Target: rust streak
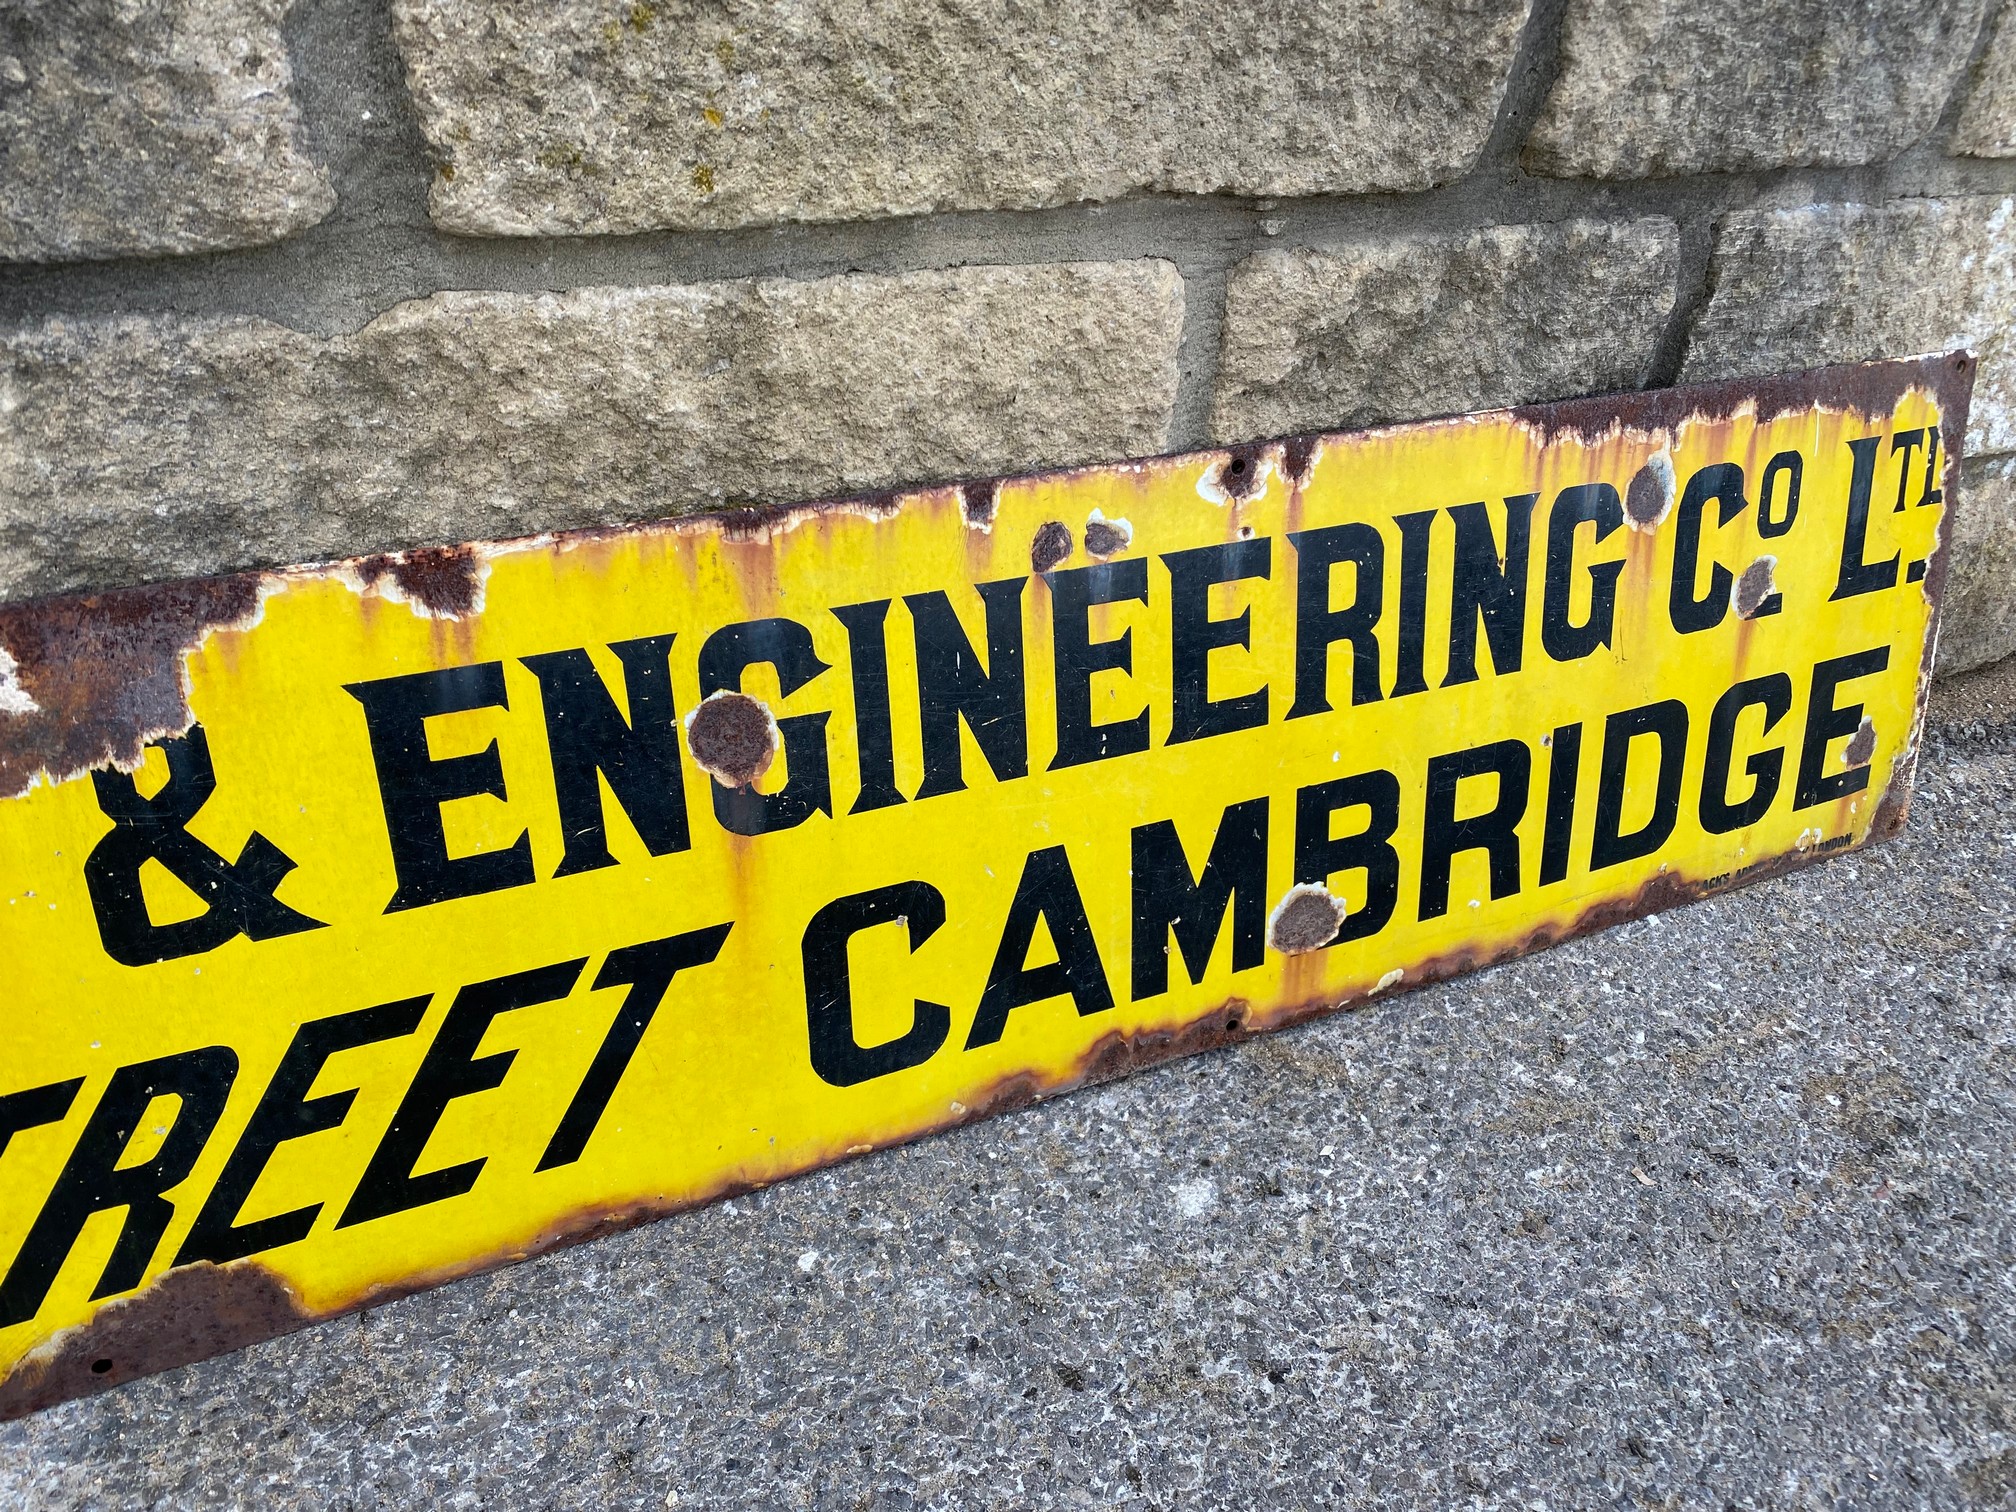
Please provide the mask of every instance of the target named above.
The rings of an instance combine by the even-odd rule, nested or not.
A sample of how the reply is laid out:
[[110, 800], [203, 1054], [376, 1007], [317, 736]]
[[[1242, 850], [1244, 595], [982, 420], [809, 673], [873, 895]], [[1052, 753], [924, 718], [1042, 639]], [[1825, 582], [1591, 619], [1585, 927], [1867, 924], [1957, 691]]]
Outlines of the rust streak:
[[1319, 446], [1319, 440], [1313, 436], [1297, 436], [1282, 441], [1282, 471], [1291, 488], [1299, 490], [1308, 483]]

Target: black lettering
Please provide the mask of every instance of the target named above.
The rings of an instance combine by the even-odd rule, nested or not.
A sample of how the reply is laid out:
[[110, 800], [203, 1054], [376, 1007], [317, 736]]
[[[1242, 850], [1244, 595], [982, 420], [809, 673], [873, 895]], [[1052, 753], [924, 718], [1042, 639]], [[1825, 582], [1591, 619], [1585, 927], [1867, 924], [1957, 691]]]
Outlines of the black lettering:
[[[999, 1042], [1012, 1010], [1068, 994], [1081, 1017], [1112, 1009], [1115, 1001], [1065, 848], [1053, 845], [1028, 855], [966, 1045], [967, 1050]], [[1039, 919], [1046, 927], [1058, 959], [1032, 970], [1026, 963]]]
[[565, 876], [616, 864], [607, 846], [599, 773], [652, 856], [684, 851], [690, 846], [677, 715], [668, 659], [674, 636], [666, 634], [610, 644], [622, 667], [629, 711], [627, 722], [583, 648], [521, 658], [539, 681], [565, 853], [553, 875]]
[[1109, 641], [1090, 641], [1089, 613], [1092, 606], [1127, 601], [1148, 602], [1147, 559], [1135, 558], [1047, 574], [1052, 593], [1057, 749], [1049, 768], [1053, 770], [1148, 750], [1150, 742], [1148, 711], [1105, 724], [1093, 722], [1091, 684], [1094, 674], [1104, 671], [1132, 672], [1132, 629]]
[[[1488, 860], [1491, 896], [1494, 900], [1517, 893], [1520, 887], [1520, 843], [1516, 828], [1526, 809], [1531, 776], [1531, 752], [1522, 741], [1505, 740], [1431, 758], [1428, 768], [1423, 836], [1423, 867], [1417, 913], [1424, 920], [1448, 913], [1453, 858], [1469, 850], [1485, 850]], [[1462, 780], [1495, 775], [1498, 788], [1492, 807], [1480, 814], [1457, 818], [1456, 804]]]
[[[258, 831], [251, 834], [232, 863], [189, 834], [186, 827], [215, 791], [216, 779], [204, 728], [195, 724], [185, 736], [155, 742], [167, 761], [168, 779], [152, 797], [141, 797], [134, 776], [114, 771], [93, 771], [92, 778], [100, 808], [114, 824], [87, 857], [83, 872], [103, 948], [114, 961], [133, 967], [211, 950], [242, 933], [257, 941], [325, 927], [277, 900], [274, 890], [296, 864]], [[165, 924], [152, 922], [139, 876], [147, 861], [155, 860], [206, 903], [203, 914]]]
[[[1764, 469], [1759, 489], [1757, 529], [1760, 536], [1766, 539], [1780, 537], [1789, 532], [1798, 515], [1803, 478], [1803, 456], [1796, 450], [1785, 450], [1774, 455]], [[1778, 479], [1782, 474], [1786, 479], [1782, 516], [1778, 512]]]
[[863, 1047], [855, 1037], [848, 946], [855, 933], [890, 922], [905, 924], [912, 954], [945, 924], [944, 895], [924, 881], [907, 881], [839, 898], [823, 906], [809, 921], [801, 944], [807, 1006], [810, 1058], [815, 1073], [832, 1086], [847, 1087], [917, 1066], [930, 1059], [943, 1046], [950, 1029], [950, 1010], [946, 1006], [915, 998], [911, 1027], [894, 1040]]
[[1891, 439], [1892, 454], [1903, 453], [1899, 465], [1899, 485], [1893, 512], [1903, 512], [1907, 507], [1907, 496], [1911, 475], [1911, 457], [1924, 444], [1928, 431], [1922, 428], [1896, 434]]
[[4, 1155], [14, 1135], [29, 1129], [56, 1123], [66, 1117], [77, 1093], [85, 1081], [82, 1076], [0, 1096], [0, 1157]]
[[309, 1235], [323, 1204], [317, 1203], [240, 1226], [237, 1220], [246, 1200], [280, 1143], [339, 1127], [357, 1097], [355, 1088], [311, 1098], [307, 1094], [329, 1058], [342, 1051], [409, 1035], [420, 1026], [428, 1000], [422, 996], [312, 1021], [297, 1030], [177, 1256], [176, 1265], [205, 1261], [221, 1264], [301, 1240]]
[[336, 1227], [340, 1229], [461, 1195], [473, 1187], [487, 1156], [416, 1175], [413, 1169], [450, 1102], [500, 1086], [517, 1053], [515, 1048], [478, 1057], [475, 1053], [492, 1021], [505, 1012], [566, 998], [587, 961], [580, 958], [467, 985], [459, 990]]
[[902, 803], [904, 799], [895, 782], [892, 721], [885, 624], [891, 601], [886, 599], [833, 608], [831, 612], [843, 622], [848, 634], [861, 790], [848, 812], [861, 814]]
[[1203, 872], [1194, 878], [1174, 822], [1165, 820], [1132, 829], [1132, 998], [1135, 1002], [1161, 995], [1168, 989], [1168, 938], [1173, 931], [1192, 985], [1202, 982], [1228, 910], [1232, 916], [1232, 971], [1238, 972], [1262, 965], [1265, 957], [1268, 803], [1264, 797], [1233, 804], [1223, 812]]
[[[91, 1297], [94, 1301], [139, 1287], [176, 1209], [164, 1194], [187, 1178], [222, 1113], [237, 1072], [236, 1054], [224, 1046], [210, 1046], [119, 1068], [114, 1073], [0, 1286], [0, 1328], [22, 1323], [34, 1317], [86, 1223], [95, 1213], [125, 1208], [122, 1229]], [[180, 1099], [171, 1124], [157, 1151], [147, 1160], [122, 1167], [119, 1163], [153, 1099], [166, 1096]]]
[[1768, 735], [1790, 710], [1793, 693], [1791, 678], [1782, 672], [1737, 683], [1719, 698], [1712, 712], [1706, 745], [1699, 810], [1701, 824], [1709, 833], [1724, 834], [1754, 825], [1765, 815], [1779, 790], [1784, 762], [1783, 748], [1774, 748], [1751, 755], [1744, 766], [1752, 781], [1749, 795], [1738, 803], [1728, 801], [1728, 788], [1736, 728], [1744, 710], [1755, 705], [1765, 710], [1763, 733]]
[[[1300, 788], [1297, 793], [1294, 847], [1294, 875], [1296, 883], [1325, 885], [1338, 873], [1362, 869], [1366, 877], [1365, 904], [1347, 915], [1330, 945], [1367, 938], [1381, 931], [1393, 916], [1399, 893], [1399, 856], [1391, 841], [1398, 827], [1400, 791], [1399, 779], [1390, 771], [1377, 769]], [[1362, 806], [1367, 812], [1366, 828], [1354, 834], [1333, 838], [1330, 825], [1336, 812]]]
[[[1287, 536], [1297, 553], [1297, 590], [1294, 701], [1286, 717], [1292, 719], [1329, 712], [1329, 647], [1346, 639], [1352, 646], [1351, 699], [1353, 706], [1379, 700], [1381, 672], [1377, 628], [1384, 602], [1384, 543], [1376, 528], [1367, 523], [1352, 523], [1292, 533]], [[1339, 611], [1330, 609], [1332, 569], [1347, 561], [1354, 566], [1353, 602]]]
[[1938, 427], [1926, 427], [1926, 458], [1921, 493], [1916, 508], [1944, 501], [1943, 489], [1938, 486], [1938, 475], [1937, 471], [1941, 445], [1941, 433]]
[[[1592, 872], [1650, 854], [1668, 839], [1676, 825], [1689, 719], [1684, 703], [1670, 699], [1613, 714], [1606, 720], [1590, 861]], [[1647, 735], [1658, 740], [1659, 764], [1651, 816], [1641, 828], [1627, 835], [1621, 831], [1624, 802], [1630, 790], [1628, 778], [1631, 745]]]
[[1717, 526], [1727, 526], [1745, 506], [1743, 469], [1732, 462], [1703, 466], [1690, 477], [1679, 503], [1676, 525], [1673, 572], [1669, 593], [1669, 613], [1677, 633], [1688, 634], [1709, 630], [1722, 622], [1729, 610], [1734, 576], [1719, 561], [1711, 565], [1707, 590], [1697, 594], [1704, 508], [1710, 499], [1717, 501]]
[[1456, 524], [1448, 668], [1442, 687], [1477, 681], [1476, 646], [1480, 620], [1489, 646], [1494, 673], [1501, 675], [1517, 672], [1522, 664], [1530, 553], [1530, 520], [1538, 495], [1524, 494], [1505, 498], [1506, 532], [1502, 556], [1490, 522], [1488, 506], [1480, 501], [1450, 507], [1449, 513]]
[[1813, 670], [1794, 804], [1795, 811], [1806, 809], [1866, 789], [1871, 765], [1865, 762], [1831, 774], [1825, 771], [1830, 742], [1858, 731], [1864, 712], [1860, 703], [1837, 706], [1833, 700], [1841, 684], [1884, 671], [1889, 664], [1889, 648], [1885, 646], [1819, 662]]
[[1440, 510], [1431, 509], [1394, 517], [1401, 536], [1401, 549], [1396, 674], [1391, 696], [1395, 698], [1427, 690], [1424, 667], [1428, 589], [1433, 527]]
[[493, 707], [509, 708], [502, 663], [494, 661], [346, 685], [346, 690], [363, 705], [397, 882], [387, 913], [530, 884], [536, 880], [528, 831], [503, 850], [452, 858], [447, 851], [441, 808], [448, 801], [478, 796], [507, 797], [497, 741], [480, 751], [437, 761], [429, 755], [426, 721], [435, 716]]
[[591, 992], [625, 984], [630, 987], [579, 1087], [567, 1107], [535, 1169], [542, 1171], [578, 1162], [678, 971], [711, 963], [717, 956], [732, 926], [724, 923], [612, 951], [592, 982]]
[[1251, 649], [1251, 607], [1224, 621], [1211, 618], [1209, 595], [1213, 584], [1271, 577], [1271, 540], [1263, 537], [1164, 554], [1162, 559], [1171, 576], [1172, 713], [1167, 745], [1263, 726], [1268, 720], [1268, 691], [1266, 686], [1214, 701], [1210, 696], [1210, 653], [1221, 648]]
[[1898, 578], [1900, 553], [1894, 553], [1884, 561], [1873, 563], [1864, 560], [1875, 468], [1882, 438], [1877, 435], [1848, 442], [1854, 459], [1849, 498], [1844, 525], [1836, 587], [1830, 595], [1831, 602], [1895, 587]]
[[1613, 484], [1591, 482], [1562, 489], [1550, 512], [1543, 587], [1542, 644], [1548, 656], [1559, 663], [1582, 659], [1612, 644], [1617, 580], [1625, 566], [1621, 559], [1591, 563], [1587, 569], [1590, 586], [1590, 614], [1579, 626], [1571, 620], [1575, 547], [1581, 525], [1594, 524], [1594, 542], [1599, 545], [1625, 523], [1622, 502]]
[[1028, 768], [1022, 608], [1025, 576], [974, 585], [984, 603], [988, 654], [984, 671], [944, 591], [935, 591], [905, 596], [914, 623], [924, 774], [917, 800], [964, 790], [959, 727], [962, 717], [998, 783], [1026, 776]]
[[1568, 874], [1578, 791], [1583, 729], [1578, 721], [1557, 727], [1551, 734], [1546, 805], [1538, 883], [1543, 887], [1564, 880]]
[[[816, 812], [833, 813], [826, 733], [830, 711], [777, 718], [789, 776], [783, 788], [772, 794], [759, 793], [751, 786], [731, 787], [711, 778], [713, 805], [718, 822], [731, 833], [749, 836], [795, 828]], [[767, 662], [776, 669], [781, 695], [787, 698], [829, 668], [817, 655], [809, 629], [793, 620], [779, 617], [723, 626], [704, 642], [698, 666], [702, 699], [722, 690], [738, 691], [749, 666]]]

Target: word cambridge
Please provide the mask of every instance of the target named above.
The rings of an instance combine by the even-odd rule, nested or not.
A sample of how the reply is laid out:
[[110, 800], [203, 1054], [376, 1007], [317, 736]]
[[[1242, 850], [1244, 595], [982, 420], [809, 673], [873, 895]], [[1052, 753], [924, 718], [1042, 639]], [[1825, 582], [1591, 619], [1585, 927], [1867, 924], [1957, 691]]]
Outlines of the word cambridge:
[[15, 1413], [565, 1241], [732, 1193], [1137, 1065], [1434, 979], [1879, 837], [1901, 824], [1917, 740], [1971, 363], [1948, 357], [1496, 414], [867, 500], [427, 552], [0, 609], [0, 933], [12, 1009], [0, 1031], [0, 1404]]

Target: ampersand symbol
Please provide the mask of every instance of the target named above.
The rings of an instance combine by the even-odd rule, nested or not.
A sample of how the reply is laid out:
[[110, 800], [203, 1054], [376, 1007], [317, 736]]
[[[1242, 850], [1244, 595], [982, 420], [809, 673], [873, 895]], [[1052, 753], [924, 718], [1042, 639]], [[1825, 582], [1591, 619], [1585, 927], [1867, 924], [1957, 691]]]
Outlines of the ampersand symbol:
[[[242, 933], [255, 941], [326, 927], [276, 899], [275, 889], [296, 863], [263, 835], [254, 831], [232, 863], [187, 832], [186, 827], [215, 791], [216, 779], [205, 732], [199, 724], [182, 737], [157, 742], [169, 766], [167, 783], [151, 797], [141, 796], [133, 776], [116, 772], [92, 772], [99, 804], [114, 826], [86, 859], [84, 874], [104, 949], [115, 962], [136, 967], [211, 950]], [[140, 870], [152, 858], [209, 905], [202, 915], [166, 924], [153, 923], [141, 887]]]

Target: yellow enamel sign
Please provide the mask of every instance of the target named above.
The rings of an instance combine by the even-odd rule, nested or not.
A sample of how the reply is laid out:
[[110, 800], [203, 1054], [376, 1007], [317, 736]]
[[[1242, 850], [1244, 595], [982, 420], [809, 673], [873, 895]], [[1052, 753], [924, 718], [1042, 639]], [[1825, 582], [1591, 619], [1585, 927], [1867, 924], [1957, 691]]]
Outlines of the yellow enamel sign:
[[0, 1364], [12, 1413], [589, 1234], [753, 1187], [1136, 1065], [1402, 989], [1861, 842], [1903, 821], [1971, 364], [1944, 358], [1467, 418], [887, 497], [437, 551], [0, 609]]

